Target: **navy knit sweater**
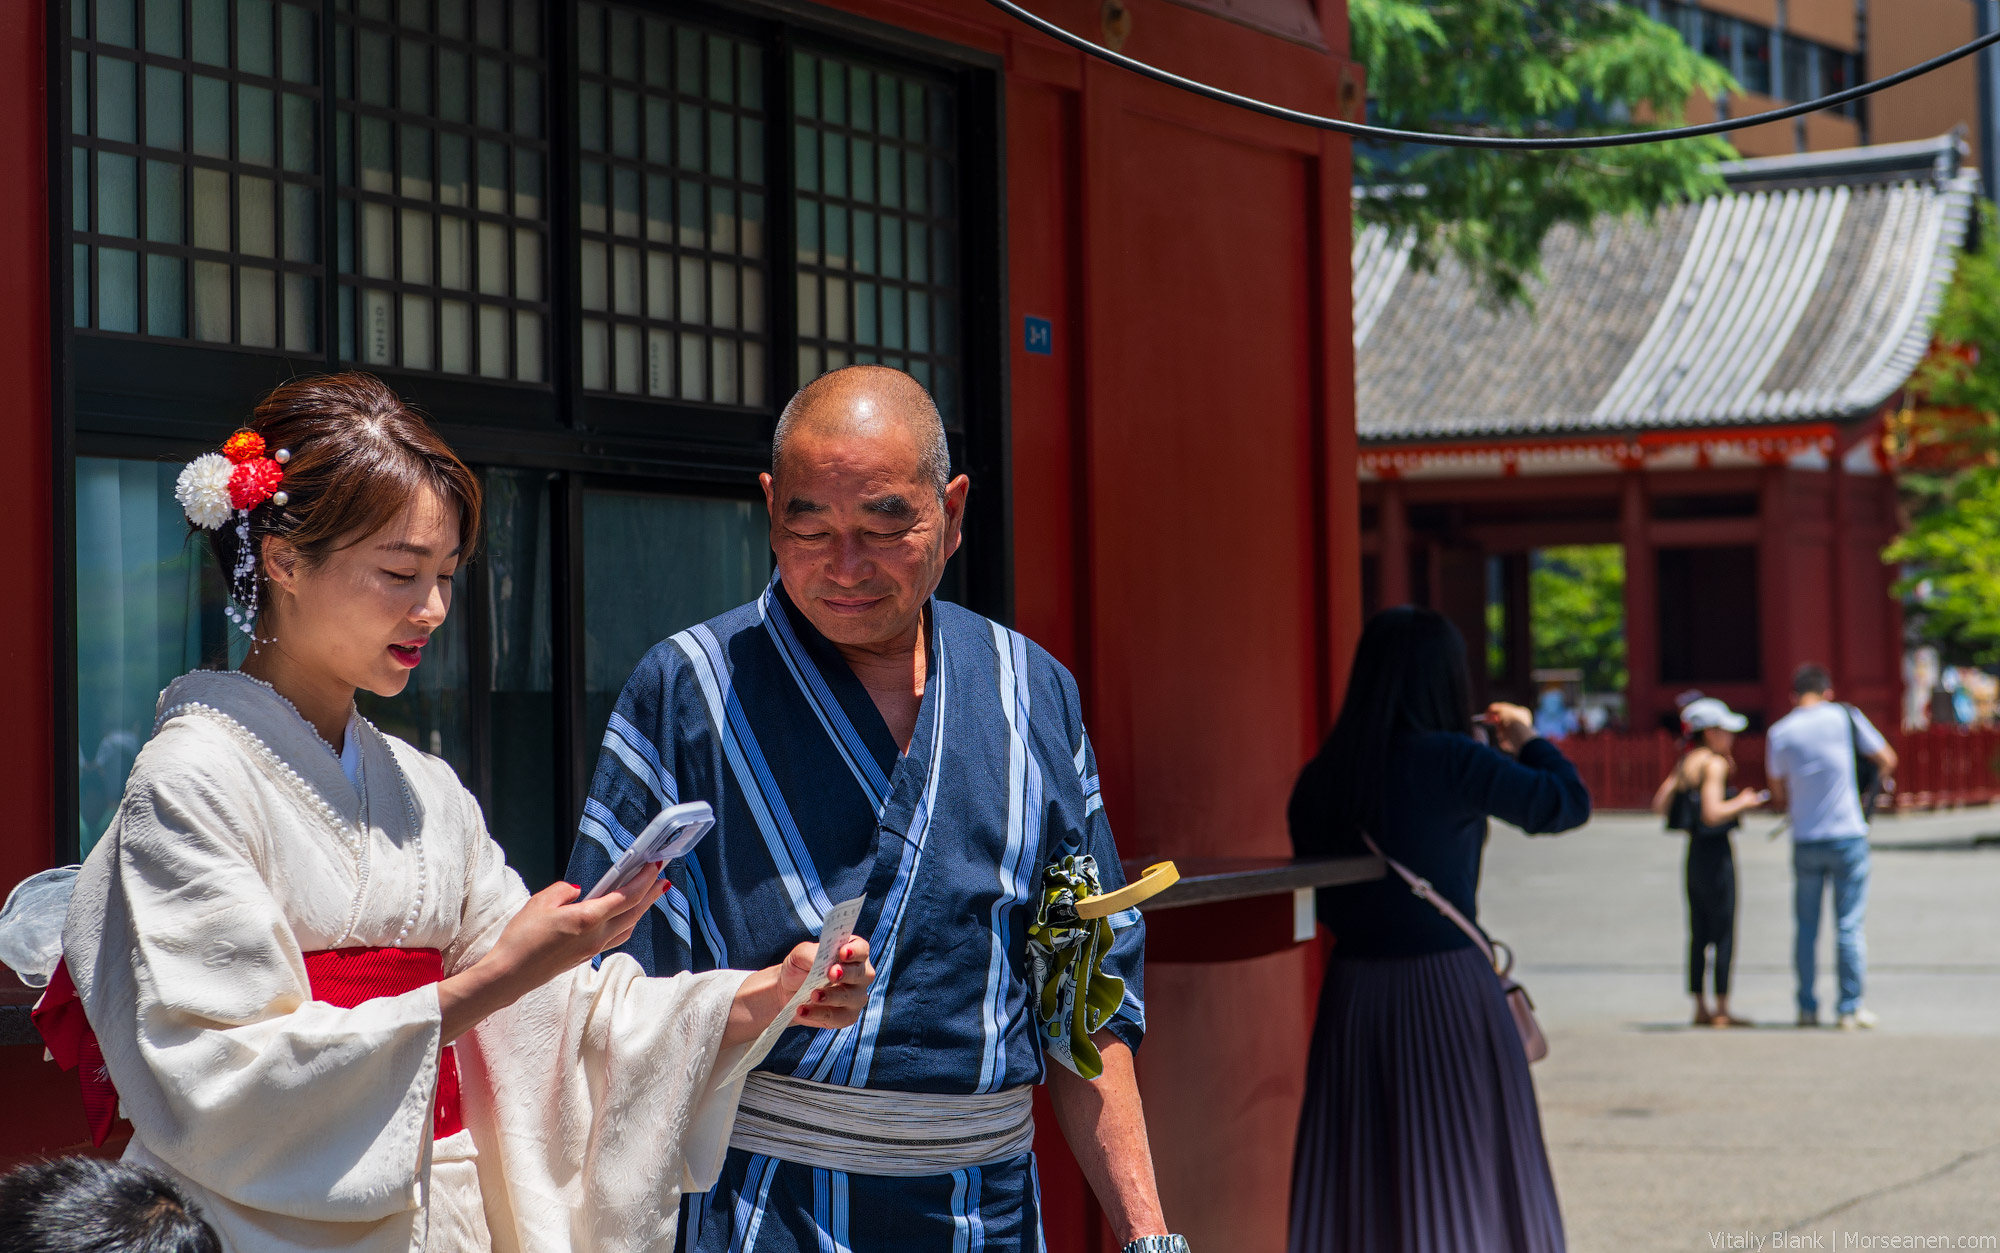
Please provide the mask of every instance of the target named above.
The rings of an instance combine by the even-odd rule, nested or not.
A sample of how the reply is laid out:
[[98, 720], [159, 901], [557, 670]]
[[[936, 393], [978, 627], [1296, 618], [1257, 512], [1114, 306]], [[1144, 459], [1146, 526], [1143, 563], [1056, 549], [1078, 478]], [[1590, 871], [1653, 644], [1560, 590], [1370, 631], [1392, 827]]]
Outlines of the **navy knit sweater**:
[[[1413, 735], [1398, 743], [1390, 754], [1379, 828], [1371, 833], [1385, 853], [1430, 882], [1465, 915], [1476, 922], [1476, 892], [1489, 816], [1500, 818], [1530, 833], [1555, 833], [1581, 826], [1590, 816], [1590, 797], [1572, 766], [1552, 743], [1535, 738], [1513, 758], [1460, 733], [1432, 732]], [[1320, 918], [1337, 937], [1336, 955], [1364, 957], [1416, 956], [1469, 946], [1470, 940], [1392, 873], [1381, 881], [1321, 889], [1318, 901]], [[1330, 850], [1330, 772], [1318, 756], [1301, 773], [1288, 810], [1295, 847], [1305, 851]], [[1357, 842], [1336, 852], [1365, 852]]]

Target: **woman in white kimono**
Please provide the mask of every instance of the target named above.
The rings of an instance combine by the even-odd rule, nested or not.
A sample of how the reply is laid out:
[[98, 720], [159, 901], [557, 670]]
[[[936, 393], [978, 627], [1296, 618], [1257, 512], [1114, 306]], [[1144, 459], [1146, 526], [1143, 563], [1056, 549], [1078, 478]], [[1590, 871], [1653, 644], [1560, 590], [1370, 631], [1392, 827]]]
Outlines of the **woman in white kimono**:
[[[813, 950], [802, 944], [781, 967], [648, 979], [627, 955], [588, 960], [621, 942], [662, 890], [658, 882], [584, 903], [563, 883], [530, 897], [449, 766], [376, 729], [353, 710], [354, 690], [398, 694], [449, 607], [452, 575], [478, 536], [479, 484], [443, 443], [376, 378], [352, 374], [290, 382], [264, 399], [249, 430], [187, 469], [179, 493], [192, 522], [207, 531], [255, 648], [240, 672], [195, 671], [162, 693], [156, 733], [135, 762], [119, 813], [80, 874], [64, 937], [65, 964], [37, 1016], [53, 1042], [81, 1058], [104, 1125], [114, 1100], [135, 1130], [126, 1156], [183, 1180], [233, 1253], [287, 1250], [612, 1251], [672, 1248], [680, 1191], [707, 1188], [723, 1162], [741, 1084], [715, 1085], [803, 981]], [[873, 971], [857, 938], [795, 1023], [824, 1029], [852, 1023]]]

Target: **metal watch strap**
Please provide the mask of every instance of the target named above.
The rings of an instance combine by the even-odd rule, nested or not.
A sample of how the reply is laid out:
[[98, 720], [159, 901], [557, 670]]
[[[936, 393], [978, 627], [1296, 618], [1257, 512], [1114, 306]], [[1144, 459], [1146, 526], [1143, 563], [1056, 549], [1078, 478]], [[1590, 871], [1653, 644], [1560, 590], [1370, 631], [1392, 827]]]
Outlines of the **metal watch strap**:
[[1122, 1253], [1191, 1253], [1187, 1241], [1180, 1235], [1156, 1235], [1137, 1238], [1123, 1246]]

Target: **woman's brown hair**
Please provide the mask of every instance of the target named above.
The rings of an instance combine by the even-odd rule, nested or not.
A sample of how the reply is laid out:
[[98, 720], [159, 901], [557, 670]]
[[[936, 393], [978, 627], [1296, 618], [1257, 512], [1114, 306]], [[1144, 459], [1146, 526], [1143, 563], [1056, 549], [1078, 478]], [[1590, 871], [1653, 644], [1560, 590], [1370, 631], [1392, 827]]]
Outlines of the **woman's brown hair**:
[[[259, 586], [230, 586], [231, 594], [246, 604], [262, 589], [264, 540], [274, 537], [284, 540], [310, 568], [336, 551], [361, 541], [395, 519], [423, 487], [431, 489], [458, 514], [462, 562], [471, 558], [480, 532], [482, 494], [479, 480], [432, 429], [424, 417], [375, 376], [359, 371], [299, 378], [276, 387], [259, 402], [247, 427], [264, 439], [267, 457], [288, 450], [281, 487], [285, 504], [270, 498], [250, 511], [247, 541], [252, 548], [251, 576]], [[213, 555], [226, 576], [237, 568], [243, 537], [233, 520], [206, 534]]]

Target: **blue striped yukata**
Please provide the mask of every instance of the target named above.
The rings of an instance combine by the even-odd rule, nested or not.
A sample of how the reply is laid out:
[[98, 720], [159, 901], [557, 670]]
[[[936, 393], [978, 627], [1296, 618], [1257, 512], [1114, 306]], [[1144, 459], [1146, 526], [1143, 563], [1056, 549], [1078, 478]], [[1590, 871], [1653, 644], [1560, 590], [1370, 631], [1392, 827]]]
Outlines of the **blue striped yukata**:
[[[1072, 675], [1025, 637], [954, 604], [930, 600], [931, 663], [910, 752], [901, 754], [871, 698], [837, 651], [791, 602], [776, 577], [759, 599], [671, 637], [641, 660], [612, 713], [568, 873], [572, 882], [593, 883], [663, 806], [702, 798], [715, 807], [718, 827], [668, 873], [672, 886], [624, 947], [652, 974], [768, 966], [817, 933], [833, 903], [866, 894], [856, 933], [869, 939], [878, 974], [859, 1022], [838, 1032], [789, 1030], [758, 1069], [830, 1084], [927, 1093], [991, 1093], [1042, 1080], [1044, 1063], [1033, 1018], [1024, 942], [1041, 867], [1068, 854], [1094, 855], [1108, 891], [1124, 884]], [[717, 1186], [685, 1200], [679, 1247], [704, 1253], [965, 1253], [1043, 1249], [1033, 1152], [940, 1174], [893, 1177], [814, 1167], [732, 1148]], [[1125, 980], [1124, 1002], [1106, 1029], [1135, 1049], [1143, 1034], [1142, 921], [1130, 910], [1113, 920], [1116, 940], [1103, 970]]]

